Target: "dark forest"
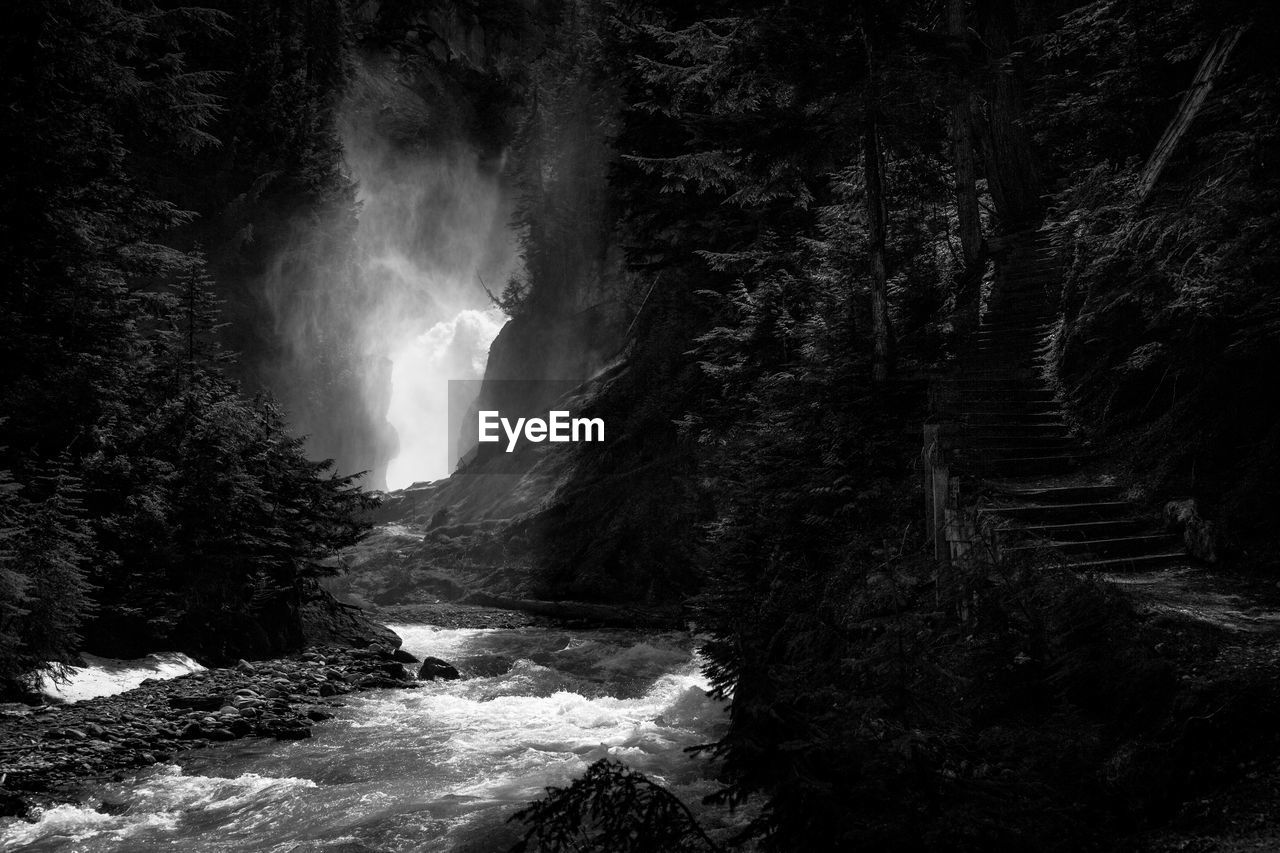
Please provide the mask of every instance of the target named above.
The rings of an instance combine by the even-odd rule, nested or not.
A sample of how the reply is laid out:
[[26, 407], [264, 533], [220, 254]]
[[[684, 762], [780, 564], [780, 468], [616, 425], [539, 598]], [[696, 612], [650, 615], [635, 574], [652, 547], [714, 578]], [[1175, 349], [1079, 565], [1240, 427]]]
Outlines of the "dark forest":
[[[29, 0], [0, 12], [0, 105], [0, 845], [6, 849], [455, 851], [1215, 851], [1280, 848], [1280, 448], [1280, 10], [1256, 0], [752, 0], [208, 0]], [[446, 412], [533, 415], [561, 408], [602, 420], [606, 440], [489, 451]], [[138, 671], [135, 680], [82, 696], [84, 678]], [[323, 764], [326, 744], [350, 766]]]

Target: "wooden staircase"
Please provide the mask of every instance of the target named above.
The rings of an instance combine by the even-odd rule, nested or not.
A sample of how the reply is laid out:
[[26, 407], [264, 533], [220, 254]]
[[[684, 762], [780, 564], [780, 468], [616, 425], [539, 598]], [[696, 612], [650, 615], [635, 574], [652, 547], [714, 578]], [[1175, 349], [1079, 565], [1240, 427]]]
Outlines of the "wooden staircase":
[[1087, 448], [1068, 430], [1061, 405], [1045, 376], [1049, 334], [1054, 327], [1062, 274], [1042, 230], [1020, 239], [997, 266], [995, 283], [976, 332], [947, 373], [935, 380], [931, 392], [939, 458], [954, 493], [949, 500], [961, 506], [977, 506], [977, 527], [995, 530], [998, 554], [1008, 557], [1047, 549], [1058, 554], [1063, 563], [1084, 570], [1123, 572], [1187, 561], [1179, 539], [1158, 529], [1103, 475], [1084, 476], [1079, 469], [1091, 459]]

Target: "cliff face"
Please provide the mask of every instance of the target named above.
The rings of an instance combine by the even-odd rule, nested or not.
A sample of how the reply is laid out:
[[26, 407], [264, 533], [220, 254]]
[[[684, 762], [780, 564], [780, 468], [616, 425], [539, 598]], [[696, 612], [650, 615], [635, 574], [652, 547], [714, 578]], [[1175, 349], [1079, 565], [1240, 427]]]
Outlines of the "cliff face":
[[[629, 287], [615, 231], [607, 180], [616, 156], [610, 145], [619, 106], [617, 94], [586, 79], [569, 79], [552, 99], [553, 108], [532, 107], [515, 153], [515, 173], [522, 197], [518, 215], [524, 259], [524, 275], [509, 284], [503, 300], [512, 317], [492, 344], [476, 408], [498, 410], [505, 415], [528, 416], [542, 412], [565, 391], [562, 381], [579, 382], [593, 377], [618, 354], [634, 308], [628, 305]], [[477, 445], [469, 417], [458, 442], [463, 459]]]

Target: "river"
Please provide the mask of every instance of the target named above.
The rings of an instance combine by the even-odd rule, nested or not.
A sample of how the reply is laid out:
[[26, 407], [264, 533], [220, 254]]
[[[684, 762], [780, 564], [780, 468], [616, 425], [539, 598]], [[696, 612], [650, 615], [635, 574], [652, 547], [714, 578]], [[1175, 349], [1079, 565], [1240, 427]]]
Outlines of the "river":
[[[288, 742], [247, 740], [177, 755], [174, 761], [93, 790], [86, 805], [53, 807], [32, 824], [14, 823], [0, 829], [0, 848], [37, 851], [254, 851], [258, 853], [437, 851], [488, 853], [507, 849], [520, 835], [507, 817], [550, 785], [564, 785], [600, 757], [612, 756], [660, 781], [694, 807], [707, 826], [727, 832], [739, 819], [698, 806], [700, 798], [716, 789], [711, 762], [685, 754], [684, 748], [716, 739], [727, 722], [722, 704], [708, 698], [689, 635], [545, 629], [442, 629], [424, 625], [396, 625], [405, 649], [417, 656], [432, 655], [454, 662], [466, 677], [459, 681], [424, 683], [420, 689], [346, 695], [334, 719], [315, 726], [312, 740]], [[108, 814], [98, 808], [104, 800], [112, 804]]]

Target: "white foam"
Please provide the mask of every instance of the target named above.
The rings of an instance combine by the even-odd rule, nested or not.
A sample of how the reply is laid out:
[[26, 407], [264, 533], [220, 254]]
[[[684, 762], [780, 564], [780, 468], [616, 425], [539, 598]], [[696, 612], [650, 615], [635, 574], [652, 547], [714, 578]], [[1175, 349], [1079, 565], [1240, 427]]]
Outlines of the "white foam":
[[85, 667], [69, 667], [66, 680], [45, 679], [41, 687], [42, 693], [57, 700], [69, 702], [116, 694], [135, 688], [148, 678], [169, 679], [206, 669], [187, 655], [177, 652], [163, 652], [136, 659], [115, 659], [86, 654], [82, 656], [89, 665]]
[[184, 817], [199, 812], [231, 811], [243, 806], [286, 797], [301, 789], [316, 787], [313, 781], [293, 777], [273, 778], [250, 773], [233, 778], [185, 775], [177, 765], [163, 765], [128, 789], [127, 808], [124, 813], [113, 815], [100, 812], [89, 806], [60, 805], [41, 811], [33, 823], [15, 821], [7, 827], [0, 827], [0, 849], [13, 849], [38, 842], [80, 842], [95, 836], [121, 840], [147, 832], [173, 832], [180, 829]]

